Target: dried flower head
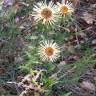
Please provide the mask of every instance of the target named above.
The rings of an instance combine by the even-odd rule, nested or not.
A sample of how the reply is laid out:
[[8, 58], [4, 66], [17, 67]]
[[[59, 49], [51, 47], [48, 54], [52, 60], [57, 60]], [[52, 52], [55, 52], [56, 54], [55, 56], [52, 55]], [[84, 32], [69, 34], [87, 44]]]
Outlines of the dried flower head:
[[55, 9], [56, 4], [55, 6], [52, 2], [49, 2], [48, 6], [46, 3], [39, 2], [41, 3], [36, 3], [38, 4], [34, 6], [33, 11], [32, 17], [33, 16], [35, 17], [33, 18], [37, 21], [35, 22], [42, 21], [43, 24], [47, 24], [45, 23], [49, 24], [47, 23], [52, 24], [53, 24], [57, 21], [57, 17]]
[[74, 9], [72, 5], [73, 4], [67, 1], [69, 0], [65, 1], [67, 0], [62, 0], [62, 3], [57, 2], [57, 5], [60, 7], [58, 9], [61, 14], [64, 15], [70, 13], [74, 11]]
[[56, 44], [58, 43], [56, 43], [51, 40], [52, 41], [47, 40], [49, 41], [44, 41], [40, 44], [39, 51], [40, 52], [38, 52], [43, 62], [44, 61], [52, 61], [52, 62], [56, 60], [58, 57], [59, 59], [60, 53], [60, 47]]

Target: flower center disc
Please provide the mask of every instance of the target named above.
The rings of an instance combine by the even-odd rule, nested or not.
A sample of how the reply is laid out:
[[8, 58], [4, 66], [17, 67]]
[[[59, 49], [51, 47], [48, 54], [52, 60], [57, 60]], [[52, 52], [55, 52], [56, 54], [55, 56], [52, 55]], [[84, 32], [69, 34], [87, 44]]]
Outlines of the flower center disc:
[[49, 47], [45, 49], [45, 53], [49, 56], [53, 55], [54, 50], [52, 49], [54, 48]]
[[49, 19], [52, 15], [52, 11], [50, 9], [46, 8], [44, 8], [41, 12], [42, 17], [46, 18], [44, 19]]
[[68, 8], [66, 6], [62, 6], [60, 9], [60, 11], [64, 14], [68, 13]]

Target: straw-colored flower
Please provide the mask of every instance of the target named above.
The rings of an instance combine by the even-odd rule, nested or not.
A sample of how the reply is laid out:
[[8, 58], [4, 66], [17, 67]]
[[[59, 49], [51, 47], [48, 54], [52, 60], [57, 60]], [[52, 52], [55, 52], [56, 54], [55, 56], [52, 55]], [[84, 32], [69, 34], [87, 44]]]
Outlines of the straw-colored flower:
[[66, 1], [67, 0], [62, 0], [62, 3], [57, 2], [57, 4], [59, 7], [58, 8], [59, 12], [63, 15], [70, 13], [74, 11], [74, 7], [73, 9], [72, 3], [68, 2], [68, 0]]
[[49, 41], [50, 40], [41, 42], [39, 49], [39, 52], [38, 52], [43, 62], [44, 61], [51, 61], [52, 62], [56, 60], [60, 57], [60, 47], [57, 45], [58, 44], [52, 41], [53, 40]]
[[33, 18], [37, 21], [35, 22], [42, 21], [43, 25], [44, 24], [48, 23], [46, 24], [50, 23], [48, 24], [54, 24], [57, 20], [56, 10], [55, 9], [56, 5], [55, 5], [51, 2], [49, 2], [48, 6], [46, 3], [40, 2], [41, 3], [37, 3], [37, 5], [35, 5], [33, 9], [33, 14], [31, 15], [35, 17]]

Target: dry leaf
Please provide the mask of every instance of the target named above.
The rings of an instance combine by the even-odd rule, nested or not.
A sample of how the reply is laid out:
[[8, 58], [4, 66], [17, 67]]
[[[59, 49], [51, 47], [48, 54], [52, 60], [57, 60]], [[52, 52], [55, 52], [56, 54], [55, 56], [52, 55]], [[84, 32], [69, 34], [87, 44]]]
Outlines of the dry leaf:
[[80, 84], [81, 87], [87, 90], [94, 91], [95, 89], [95, 85], [89, 81], [82, 81]]
[[93, 16], [87, 12], [85, 12], [84, 11], [83, 16], [82, 18], [89, 24], [92, 24], [94, 20]]

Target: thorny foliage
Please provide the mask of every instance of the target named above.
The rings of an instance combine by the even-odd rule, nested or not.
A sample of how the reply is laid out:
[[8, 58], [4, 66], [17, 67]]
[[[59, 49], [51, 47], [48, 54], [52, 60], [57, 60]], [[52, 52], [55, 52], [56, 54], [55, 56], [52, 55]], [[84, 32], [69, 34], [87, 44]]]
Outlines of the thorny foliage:
[[[21, 94], [29, 96], [40, 96], [38, 95], [45, 96], [95, 96], [96, 94], [96, 89], [95, 91], [96, 83], [96, 59], [95, 61], [96, 55], [96, 32], [95, 34], [96, 28], [96, 1], [94, 0], [69, 0], [74, 4], [75, 8], [75, 16], [68, 18], [68, 22], [65, 20], [61, 20], [57, 27], [52, 29], [51, 28], [49, 29], [39, 24], [37, 26], [35, 23], [32, 16], [30, 15], [32, 11], [33, 5], [35, 3], [39, 1], [40, 0], [3, 0], [5, 1], [3, 5], [2, 4], [2, 0], [0, 2], [0, 95], [9, 96], [13, 95], [17, 95], [17, 96]], [[40, 61], [39, 57], [36, 52], [37, 52], [38, 42], [42, 40], [43, 39], [53, 39], [61, 45], [62, 51], [60, 59], [58, 59], [58, 61], [54, 63], [45, 63]], [[53, 0], [55, 3], [60, 0]], [[49, 0], [47, 0], [48, 3]], [[67, 94], [65, 93], [68, 92]]]

